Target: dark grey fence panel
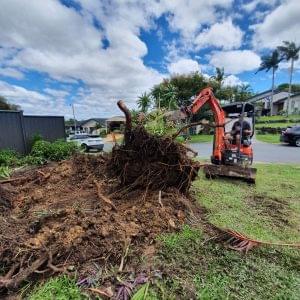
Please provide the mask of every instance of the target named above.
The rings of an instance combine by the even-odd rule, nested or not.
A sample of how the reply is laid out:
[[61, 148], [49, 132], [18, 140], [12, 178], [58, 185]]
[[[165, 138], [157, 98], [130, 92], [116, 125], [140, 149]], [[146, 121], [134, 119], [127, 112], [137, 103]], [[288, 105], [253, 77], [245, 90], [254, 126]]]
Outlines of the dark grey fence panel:
[[24, 116], [24, 126], [25, 128], [27, 145], [29, 145], [34, 135], [40, 134], [42, 138], [48, 141], [54, 141], [58, 139], [65, 139], [65, 128], [64, 117], [52, 116]]
[[26, 153], [26, 148], [24, 136], [24, 129], [22, 119], [23, 121], [23, 116], [22, 112], [4, 111], [0, 111], [0, 149], [11, 149], [17, 151], [21, 153]]
[[12, 149], [17, 151], [23, 154], [29, 152], [33, 136], [37, 134], [41, 135], [43, 139], [49, 141], [53, 141], [59, 139], [65, 139], [65, 128], [64, 117], [50, 116], [23, 116], [23, 112], [0, 111], [0, 149]]

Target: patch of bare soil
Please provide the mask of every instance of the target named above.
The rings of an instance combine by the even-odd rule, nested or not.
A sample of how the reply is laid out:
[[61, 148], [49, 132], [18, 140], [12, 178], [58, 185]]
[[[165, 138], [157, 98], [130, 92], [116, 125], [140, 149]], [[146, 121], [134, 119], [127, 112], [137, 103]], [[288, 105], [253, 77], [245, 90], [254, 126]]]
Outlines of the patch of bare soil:
[[[193, 209], [197, 211], [195, 203], [179, 191], [186, 191], [196, 174], [191, 175], [191, 170], [184, 165], [180, 174], [180, 160], [176, 163], [175, 152], [172, 160], [174, 166], [163, 166], [160, 172], [154, 158], [146, 163], [134, 163], [134, 157], [130, 155], [121, 161], [121, 153], [128, 149], [125, 144], [114, 149], [112, 156], [96, 156], [78, 155], [71, 160], [25, 171], [17, 177], [21, 179], [0, 184], [0, 267], [2, 274], [0, 278], [0, 295], [4, 295], [13, 290], [17, 290], [24, 281], [35, 281], [56, 274], [76, 269], [80, 277], [88, 275], [93, 261], [102, 266], [118, 266], [122, 272], [134, 268], [129, 262], [138, 256], [153, 254], [156, 236], [161, 233], [175, 231], [179, 229]], [[173, 144], [166, 151], [177, 151]], [[153, 153], [163, 153], [163, 149], [158, 150], [154, 148]], [[135, 159], [141, 161], [141, 154], [137, 153]], [[167, 173], [177, 171], [176, 177]], [[164, 164], [168, 163], [167, 159], [163, 156]], [[139, 151], [144, 151], [144, 147], [139, 147]], [[132, 170], [139, 172], [135, 176]], [[128, 165], [132, 162], [132, 169]], [[120, 168], [124, 162], [124, 169]], [[146, 176], [145, 170], [150, 173]], [[139, 181], [141, 175], [143, 180]]]
[[248, 198], [248, 204], [256, 210], [260, 215], [272, 218], [273, 223], [278, 227], [282, 227], [289, 226], [290, 211], [289, 209], [288, 202], [282, 199], [278, 199], [257, 195], [252, 196], [254, 197]]

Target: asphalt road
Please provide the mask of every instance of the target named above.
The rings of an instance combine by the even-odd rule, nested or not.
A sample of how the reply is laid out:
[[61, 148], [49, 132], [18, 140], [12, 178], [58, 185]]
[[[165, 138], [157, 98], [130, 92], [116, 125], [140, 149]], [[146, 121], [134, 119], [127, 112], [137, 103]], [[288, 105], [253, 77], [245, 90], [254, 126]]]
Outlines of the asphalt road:
[[[300, 147], [291, 146], [287, 144], [273, 144], [261, 142], [254, 139], [253, 142], [254, 158], [254, 162], [281, 163], [300, 163]], [[198, 156], [201, 158], [210, 158], [212, 150], [212, 143], [193, 143], [188, 145], [193, 149], [198, 152]]]
[[[300, 147], [297, 147], [284, 144], [274, 144], [266, 143], [258, 141], [254, 137], [253, 141], [254, 156], [254, 162], [281, 163], [300, 163]], [[212, 143], [192, 143], [188, 145], [194, 150], [197, 151], [200, 158], [209, 159], [211, 155], [212, 151]], [[111, 151], [113, 143], [105, 143], [104, 151]]]

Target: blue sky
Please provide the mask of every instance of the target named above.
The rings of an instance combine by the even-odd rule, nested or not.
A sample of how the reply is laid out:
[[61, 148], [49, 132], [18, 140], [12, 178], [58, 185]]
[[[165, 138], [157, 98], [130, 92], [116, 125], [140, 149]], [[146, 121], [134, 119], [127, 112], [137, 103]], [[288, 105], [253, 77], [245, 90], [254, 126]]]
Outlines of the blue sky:
[[[207, 76], [213, 75], [216, 67], [224, 67], [226, 75], [225, 85], [248, 83], [256, 93], [271, 88], [271, 74], [263, 72], [254, 74], [260, 63], [260, 57], [268, 53], [284, 40], [294, 41], [300, 44], [300, 0], [294, 0], [109, 0], [2, 0], [0, 14], [0, 93], [12, 102], [20, 105], [26, 114], [50, 114], [71, 116], [70, 103], [74, 104], [78, 118], [103, 117], [119, 114], [116, 104], [117, 99], [124, 99], [129, 106], [133, 108], [138, 96], [171, 75], [198, 71]], [[276, 75], [276, 85], [288, 81], [288, 63], [282, 63]], [[297, 61], [294, 76], [294, 82], [300, 82], [300, 61]]]

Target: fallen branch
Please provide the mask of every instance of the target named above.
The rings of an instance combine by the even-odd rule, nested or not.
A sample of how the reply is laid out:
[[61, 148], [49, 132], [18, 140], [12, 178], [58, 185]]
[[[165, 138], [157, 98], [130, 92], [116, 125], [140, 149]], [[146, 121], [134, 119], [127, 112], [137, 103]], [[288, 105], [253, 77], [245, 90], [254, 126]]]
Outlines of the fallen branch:
[[28, 180], [28, 177], [18, 177], [14, 178], [11, 178], [3, 180], [0, 181], [0, 184], [3, 184], [12, 182], [20, 180]]
[[99, 183], [95, 180], [93, 181], [97, 189], [97, 194], [99, 199], [103, 201], [107, 204], [111, 206], [116, 212], [117, 210], [117, 208], [116, 207], [110, 199], [105, 196], [101, 193], [101, 187]]

